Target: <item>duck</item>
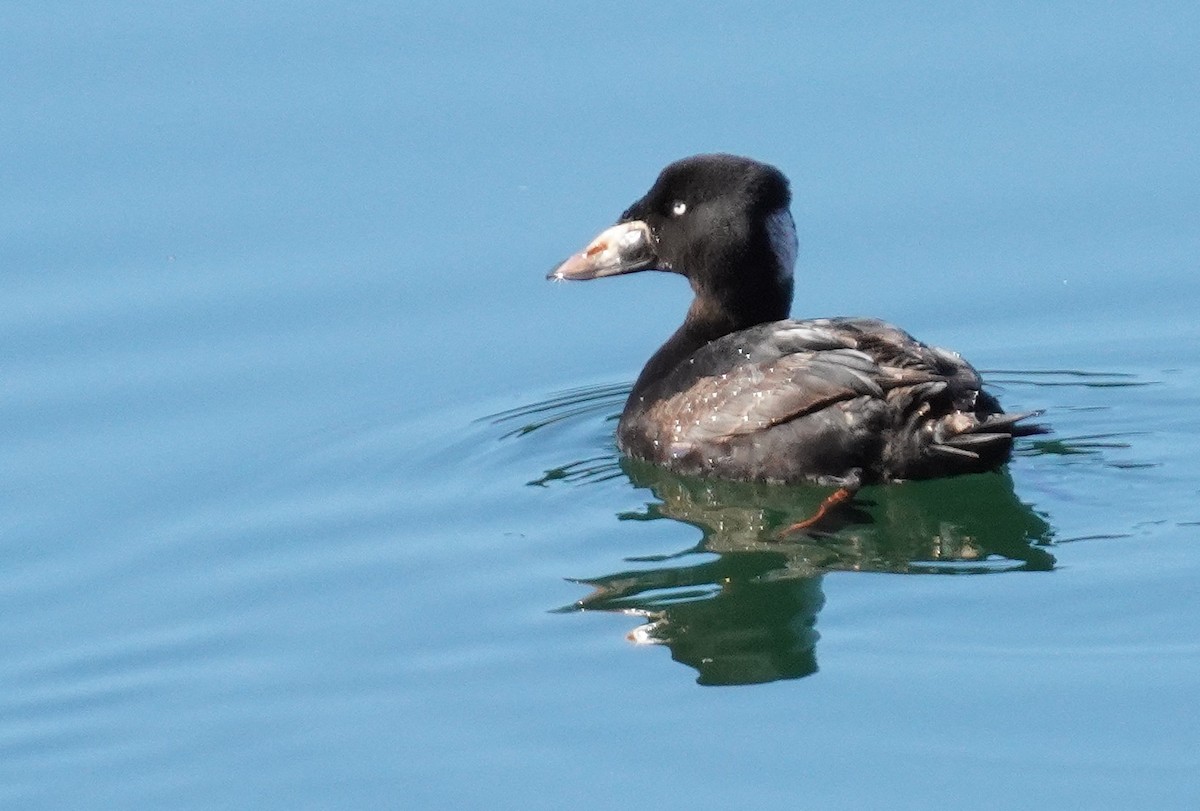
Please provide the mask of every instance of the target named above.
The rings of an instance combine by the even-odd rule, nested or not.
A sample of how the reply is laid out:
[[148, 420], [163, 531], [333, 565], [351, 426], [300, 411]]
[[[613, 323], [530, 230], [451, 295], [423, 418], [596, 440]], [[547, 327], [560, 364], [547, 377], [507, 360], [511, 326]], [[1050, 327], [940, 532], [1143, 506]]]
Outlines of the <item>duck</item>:
[[1042, 412], [1006, 413], [995, 396], [984, 390], [980, 373], [957, 353], [923, 343], [890, 322], [866, 317], [790, 319], [798, 244], [787, 177], [773, 165], [731, 154], [702, 154], [675, 161], [662, 170], [649, 190], [579, 252], [557, 265], [546, 277], [552, 280], [587, 280], [654, 270], [686, 277], [694, 295], [682, 324], [648, 360], [626, 399], [615, 434], [620, 452], [684, 475], [785, 484], [806, 482], [839, 486], [820, 512], [854, 495], [864, 485], [995, 471], [1010, 460], [1015, 438], [1045, 432], [1044, 426], [1028, 421]]

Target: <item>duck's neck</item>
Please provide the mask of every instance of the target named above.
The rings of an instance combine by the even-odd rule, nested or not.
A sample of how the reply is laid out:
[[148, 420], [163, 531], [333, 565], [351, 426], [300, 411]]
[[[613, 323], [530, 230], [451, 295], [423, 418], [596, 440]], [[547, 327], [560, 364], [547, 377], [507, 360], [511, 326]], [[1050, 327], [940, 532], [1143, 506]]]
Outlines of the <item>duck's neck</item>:
[[691, 304], [684, 322], [672, 336], [656, 351], [643, 368], [632, 389], [626, 408], [636, 404], [649, 387], [666, 376], [696, 351], [710, 342], [724, 336], [759, 324], [787, 318], [787, 296], [781, 306], [766, 307], [761, 300], [752, 306], [731, 307], [712, 296], [698, 293]]
[[698, 281], [694, 275], [686, 274], [695, 294], [683, 323], [669, 339], [652, 355], [637, 378], [625, 407], [626, 414], [638, 403], [648, 388], [663, 378], [695, 352], [710, 342], [729, 334], [758, 325], [788, 318], [792, 299], [793, 283], [789, 259], [785, 260], [771, 251], [762, 260], [771, 263], [787, 261], [786, 272], [777, 271], [772, 263], [770, 272], [747, 272], [738, 275], [736, 283], [721, 284], [719, 280]]
[[631, 391], [629, 402], [634, 403], [650, 385], [664, 377], [673, 369], [698, 349], [713, 340], [734, 331], [737, 327], [724, 313], [710, 307], [699, 297], [692, 302], [685, 320], [672, 336], [653, 354], [642, 370]]

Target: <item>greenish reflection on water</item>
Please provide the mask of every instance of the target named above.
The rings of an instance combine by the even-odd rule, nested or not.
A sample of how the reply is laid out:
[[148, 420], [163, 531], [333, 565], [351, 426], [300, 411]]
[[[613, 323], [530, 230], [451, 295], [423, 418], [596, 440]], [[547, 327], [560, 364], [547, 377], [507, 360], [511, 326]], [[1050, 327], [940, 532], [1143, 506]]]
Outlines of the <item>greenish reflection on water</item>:
[[851, 504], [835, 511], [816, 531], [781, 537], [781, 530], [813, 513], [828, 490], [815, 487], [788, 487], [685, 478], [643, 463], [621, 460], [621, 467], [635, 486], [649, 489], [655, 498], [640, 512], [618, 514], [620, 520], [677, 520], [701, 529], [699, 543], [675, 554], [626, 560], [641, 566], [578, 580], [594, 590], [566, 610], [621, 612], [645, 617], [646, 623], [629, 634], [633, 642], [667, 645], [674, 659], [697, 669], [701, 685], [745, 684], [803, 677], [816, 671], [817, 614], [825, 602], [820, 580], [826, 571], [856, 571], [937, 574], [980, 574], [1010, 571], [1048, 571], [1056, 564], [1046, 547], [1053, 533], [1045, 518], [1017, 498], [1008, 472], [868, 488]]
[[[822, 575], [832, 571], [957, 575], [1051, 570], [1056, 560], [1046, 548], [1054, 535], [1046, 517], [1018, 498], [1008, 471], [866, 488], [850, 503], [839, 507], [809, 531], [786, 535], [783, 530], [812, 515], [830, 490], [814, 486], [786, 486], [683, 477], [652, 465], [618, 457], [614, 451], [557, 465], [529, 484], [543, 487], [562, 482], [588, 485], [623, 477], [654, 496], [641, 510], [616, 514], [618, 521], [674, 520], [699, 528], [702, 537], [693, 546], [668, 554], [627, 558], [623, 569], [575, 580], [593, 591], [560, 611], [609, 611], [644, 617], [645, 623], [628, 634], [632, 642], [668, 646], [674, 659], [698, 670], [701, 685], [748, 684], [803, 677], [817, 671], [817, 616], [824, 603]], [[594, 415], [612, 409], [624, 390], [605, 385], [589, 392], [579, 389], [539, 404], [497, 415], [497, 423], [527, 419], [525, 426], [506, 435], [521, 435], [561, 420]]]

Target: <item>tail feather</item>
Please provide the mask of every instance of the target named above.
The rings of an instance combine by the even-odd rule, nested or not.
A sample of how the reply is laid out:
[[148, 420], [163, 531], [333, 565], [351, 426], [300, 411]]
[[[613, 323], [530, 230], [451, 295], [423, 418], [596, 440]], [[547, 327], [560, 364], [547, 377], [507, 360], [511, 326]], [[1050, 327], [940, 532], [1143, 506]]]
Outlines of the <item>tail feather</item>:
[[1041, 411], [1018, 413], [1001, 413], [979, 416], [960, 410], [931, 419], [918, 414], [913, 418], [926, 420], [927, 429], [909, 434], [918, 442], [891, 458], [902, 460], [904, 473], [909, 477], [941, 476], [951, 472], [965, 473], [985, 471], [998, 467], [1008, 461], [1014, 440], [1018, 437], [1047, 433], [1048, 429], [1045, 425], [1026, 421], [1040, 415]]
[[943, 439], [942, 444], [950, 445], [964, 449], [976, 446], [982, 446], [1002, 444], [1010, 441], [1012, 436], [1010, 433], [992, 433], [964, 432]]
[[948, 444], [940, 443], [932, 443], [927, 448], [934, 453], [946, 456], [955, 456], [975, 460], [980, 460], [979, 454], [974, 451]]
[[[1014, 424], [1012, 428], [1011, 432], [1014, 437], [1028, 436], [1049, 433], [1051, 429], [1046, 425], [1039, 423], [1030, 423], [1026, 424]], [[1020, 413], [1014, 422], [1041, 416], [1045, 412], [1041, 410]]]
[[1044, 433], [1048, 431], [1046, 427], [1038, 424], [1024, 425], [1016, 425], [1024, 420], [1042, 415], [1043, 411], [1042, 410], [1018, 413], [1000, 413], [990, 415], [971, 427], [965, 429], [962, 433], [967, 434], [987, 432], [992, 433], [1006, 433], [1016, 436], [1025, 435], [1029, 433]]

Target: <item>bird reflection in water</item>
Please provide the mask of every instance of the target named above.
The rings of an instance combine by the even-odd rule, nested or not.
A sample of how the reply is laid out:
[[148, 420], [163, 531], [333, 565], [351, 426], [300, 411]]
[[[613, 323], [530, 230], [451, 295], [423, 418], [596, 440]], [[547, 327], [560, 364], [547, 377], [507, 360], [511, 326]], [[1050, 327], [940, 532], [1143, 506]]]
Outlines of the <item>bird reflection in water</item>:
[[1044, 519], [1017, 498], [1008, 471], [867, 488], [851, 503], [839, 507], [810, 529], [784, 536], [786, 528], [813, 514], [827, 492], [822, 488], [777, 486], [682, 477], [648, 464], [623, 459], [620, 466], [635, 486], [649, 489], [657, 500], [641, 511], [619, 515], [622, 520], [672, 519], [696, 526], [704, 533], [697, 546], [674, 555], [631, 559], [639, 568], [576, 580], [593, 591], [562, 611], [612, 611], [645, 617], [645, 623], [628, 634], [632, 642], [668, 646], [674, 659], [697, 669], [700, 685], [751, 684], [804, 677], [816, 671], [817, 616], [824, 603], [822, 576], [831, 571], [960, 574], [1050, 570], [1056, 562], [1044, 546], [1050, 542], [1051, 529]]

